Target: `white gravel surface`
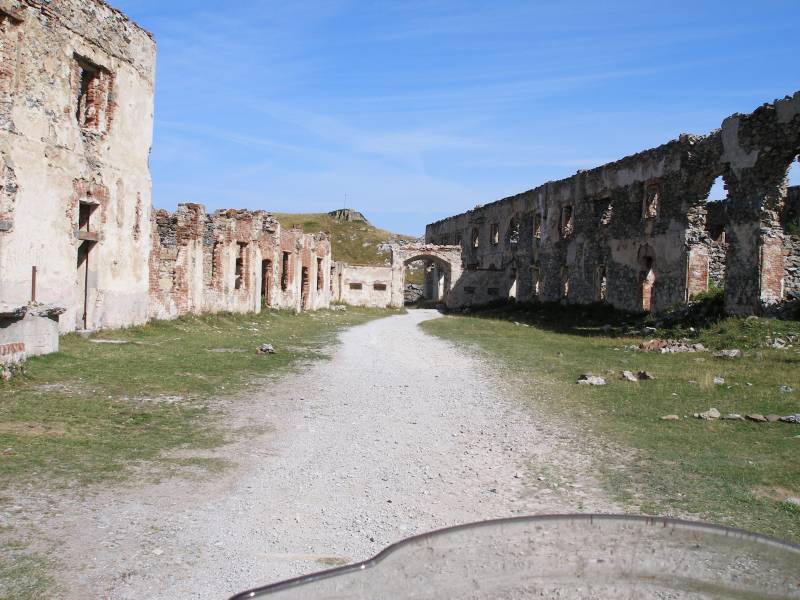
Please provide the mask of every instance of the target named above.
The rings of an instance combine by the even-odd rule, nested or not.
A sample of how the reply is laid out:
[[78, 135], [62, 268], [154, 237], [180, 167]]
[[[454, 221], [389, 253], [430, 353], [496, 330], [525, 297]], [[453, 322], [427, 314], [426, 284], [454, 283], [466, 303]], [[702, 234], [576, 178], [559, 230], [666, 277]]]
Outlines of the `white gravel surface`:
[[591, 446], [585, 438], [527, 402], [480, 356], [423, 333], [417, 323], [439, 316], [435, 311], [413, 311], [357, 326], [343, 333], [330, 361], [320, 361], [265, 388], [226, 403], [232, 425], [271, 425], [273, 431], [220, 448], [209, 455], [232, 460], [238, 466], [221, 475], [202, 479], [174, 477], [159, 483], [102, 491], [85, 500], [53, 499], [41, 528], [62, 541], [57, 556], [68, 568], [60, 575], [66, 599], [223, 599], [243, 589], [370, 557], [389, 544], [411, 535], [459, 523], [520, 514], [620, 511], [600, 489], [592, 474]]

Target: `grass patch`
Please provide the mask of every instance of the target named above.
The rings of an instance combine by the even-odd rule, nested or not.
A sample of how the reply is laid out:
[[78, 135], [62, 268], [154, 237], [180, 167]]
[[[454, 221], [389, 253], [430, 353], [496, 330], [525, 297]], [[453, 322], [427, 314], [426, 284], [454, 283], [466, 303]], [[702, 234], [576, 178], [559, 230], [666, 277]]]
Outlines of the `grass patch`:
[[[338, 330], [388, 313], [384, 311], [351, 308], [342, 312], [326, 311], [311, 313], [267, 312], [243, 315], [221, 314], [158, 322], [125, 330], [101, 332], [87, 339], [73, 334], [61, 339], [61, 352], [28, 361], [26, 375], [0, 385], [0, 487], [29, 483], [78, 487], [125, 475], [125, 465], [157, 460], [166, 449], [207, 449], [225, 442], [225, 430], [217, 420], [219, 414], [207, 398], [234, 393], [249, 385], [254, 378], [284, 373], [299, 362], [322, 357], [321, 351]], [[254, 351], [261, 342], [273, 344], [278, 353], [261, 357]], [[220, 468], [214, 461], [196, 459], [190, 466]], [[164, 458], [164, 467], [174, 471], [176, 461]]]
[[13, 531], [8, 531], [8, 527], [2, 527], [0, 531], [4, 540], [0, 545], [0, 600], [38, 600], [42, 598], [52, 597], [55, 587], [55, 581], [51, 574], [52, 561], [29, 552], [29, 544], [13, 537]]
[[[645, 318], [611, 312], [601, 307], [576, 308], [535, 305], [491, 307], [472, 316], [453, 316], [423, 323], [426, 331], [459, 343], [476, 345], [497, 357], [516, 379], [529, 382], [531, 397], [545, 397], [549, 407], [579, 424], [591, 421], [593, 429], [622, 445], [636, 450], [636, 460], [626, 465], [606, 465], [605, 474], [610, 487], [620, 499], [635, 501], [646, 513], [696, 513], [706, 520], [800, 541], [800, 510], [783, 502], [787, 496], [800, 496], [800, 425], [725, 421], [705, 422], [690, 417], [713, 406], [723, 413], [791, 414], [800, 412], [800, 353], [797, 346], [780, 351], [769, 347], [768, 339], [800, 334], [800, 321], [707, 318], [708, 327], [691, 331], [686, 324], [659, 322], [658, 336], [688, 335], [712, 349], [737, 347], [745, 351], [742, 359], [715, 359], [711, 353], [683, 354], [640, 353], [628, 347], [647, 339], [639, 332]], [[601, 387], [577, 386], [576, 379], [583, 371], [605, 376], [609, 384]], [[649, 370], [657, 379], [635, 383], [620, 380], [622, 370]], [[659, 418], [670, 413], [683, 417], [677, 422], [664, 422]], [[714, 385], [714, 376], [724, 377], [725, 385]], [[794, 393], [781, 392], [780, 385], [792, 386]]]
[[413, 242], [415, 237], [392, 233], [375, 227], [368, 223], [360, 221], [340, 221], [325, 213], [292, 214], [288, 213], [274, 213], [274, 217], [286, 228], [295, 225], [299, 225], [307, 232], [328, 231], [331, 235], [332, 253], [336, 260], [355, 265], [389, 265], [390, 251], [381, 249], [379, 245], [391, 242]]

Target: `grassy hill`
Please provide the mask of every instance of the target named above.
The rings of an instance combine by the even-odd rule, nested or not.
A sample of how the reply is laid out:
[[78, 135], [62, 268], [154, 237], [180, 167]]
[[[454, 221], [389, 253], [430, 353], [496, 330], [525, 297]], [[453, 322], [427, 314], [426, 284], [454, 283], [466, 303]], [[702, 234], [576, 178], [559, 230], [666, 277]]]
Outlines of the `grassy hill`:
[[304, 214], [274, 213], [274, 217], [286, 228], [299, 224], [307, 234], [322, 231], [330, 232], [332, 240], [332, 252], [334, 260], [356, 265], [389, 265], [389, 251], [381, 248], [382, 244], [414, 241], [416, 237], [393, 233], [375, 227], [366, 221], [356, 220], [340, 220], [326, 213], [308, 213]]

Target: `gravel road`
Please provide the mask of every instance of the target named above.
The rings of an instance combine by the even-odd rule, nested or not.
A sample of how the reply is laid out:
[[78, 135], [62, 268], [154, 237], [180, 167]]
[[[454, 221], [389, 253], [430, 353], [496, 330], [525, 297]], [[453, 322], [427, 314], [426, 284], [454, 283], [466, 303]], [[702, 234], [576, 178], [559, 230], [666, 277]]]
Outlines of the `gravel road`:
[[156, 599], [224, 599], [236, 591], [372, 556], [387, 545], [408, 536], [454, 524], [519, 514], [620, 511], [599, 487], [592, 473], [591, 447], [582, 435], [553, 420], [506, 383], [485, 358], [423, 333], [417, 324], [440, 315], [421, 310], [377, 320], [345, 331], [331, 351], [331, 360], [315, 362], [303, 370], [227, 403], [231, 424], [271, 425], [272, 431], [225, 446], [207, 455], [231, 460], [237, 465], [222, 475], [202, 478], [173, 477], [159, 483], [127, 487], [91, 495], [88, 500], [56, 502], [56, 514], [45, 527], [62, 541], [57, 555], [69, 567], [60, 576], [67, 598]]

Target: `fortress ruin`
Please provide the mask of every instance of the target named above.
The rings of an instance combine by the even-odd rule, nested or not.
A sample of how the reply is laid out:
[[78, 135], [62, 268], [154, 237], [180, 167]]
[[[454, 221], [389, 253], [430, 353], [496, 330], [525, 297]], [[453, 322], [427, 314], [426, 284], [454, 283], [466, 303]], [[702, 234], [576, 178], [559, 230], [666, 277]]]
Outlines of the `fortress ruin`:
[[[181, 204], [174, 213], [152, 209], [149, 157], [152, 140], [156, 47], [152, 36], [102, 0], [0, 0], [0, 245], [0, 358], [25, 356], [25, 331], [38, 331], [39, 340], [28, 345], [43, 353], [58, 346], [45, 337], [71, 331], [123, 327], [188, 314], [223, 311], [248, 312], [270, 307], [302, 311], [328, 307], [332, 299], [365, 306], [402, 306], [406, 265], [417, 260], [425, 263], [425, 296], [454, 308], [511, 298], [580, 304], [603, 302], [627, 311], [657, 312], [709, 289], [710, 282], [724, 287], [726, 310], [732, 314], [754, 314], [800, 290], [800, 189], [787, 187], [787, 170], [800, 153], [800, 92], [745, 114], [732, 115], [707, 136], [686, 135], [660, 146], [428, 225], [424, 243], [393, 246], [391, 266], [351, 266], [333, 262], [329, 235], [284, 228], [264, 211], [220, 210], [208, 215], [200, 204]], [[723, 178], [728, 196], [723, 202], [709, 202], [709, 193], [716, 178]], [[362, 214], [346, 209], [337, 218], [363, 221]]]
[[[800, 189], [787, 187], [787, 171], [800, 153], [800, 91], [791, 96], [763, 106], [748, 115], [735, 114], [725, 119], [720, 129], [705, 136], [683, 135], [667, 144], [533, 189], [428, 225], [425, 240], [432, 244], [457, 244], [462, 250], [463, 276], [452, 283], [447, 304], [465, 306], [509, 298], [578, 304], [605, 302], [619, 309], [635, 312], [658, 312], [708, 290], [710, 281], [724, 286], [726, 312], [733, 314], [754, 314], [800, 290], [800, 243], [798, 221]], [[728, 197], [722, 202], [709, 202], [709, 193], [717, 177], [723, 178]]]

